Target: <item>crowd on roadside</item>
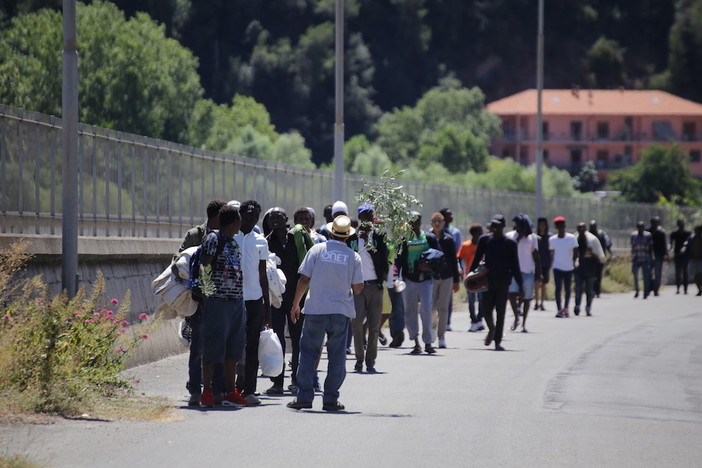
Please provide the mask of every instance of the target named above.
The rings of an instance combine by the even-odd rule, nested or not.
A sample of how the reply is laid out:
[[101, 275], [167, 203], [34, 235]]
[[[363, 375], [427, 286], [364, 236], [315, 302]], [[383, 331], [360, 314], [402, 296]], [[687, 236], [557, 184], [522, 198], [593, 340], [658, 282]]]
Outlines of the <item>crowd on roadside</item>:
[[[539, 218], [535, 227], [527, 214], [514, 214], [510, 231], [505, 216], [496, 213], [487, 224], [471, 224], [467, 241], [453, 223], [453, 212], [445, 207], [432, 214], [428, 228], [424, 231], [420, 212], [411, 212], [410, 230], [415, 234], [396, 246], [386, 240], [371, 203], [360, 204], [352, 220], [347, 205], [341, 200], [324, 207], [325, 222], [316, 228], [314, 209], [301, 207], [294, 211], [291, 224], [285, 208], [273, 207], [264, 212], [255, 200], [225, 202], [213, 199], [207, 206], [207, 222], [188, 231], [179, 252], [201, 245], [201, 263], [213, 285], [212, 292], [198, 301], [197, 311], [184, 322], [190, 341], [189, 378], [190, 406], [253, 406], [261, 403], [257, 389], [259, 332], [267, 326], [276, 332], [285, 352], [287, 335], [291, 346], [291, 370], [287, 387], [285, 372], [271, 378], [271, 385], [264, 393], [270, 396], [284, 395], [286, 391], [297, 396], [287, 406], [294, 409], [311, 408], [315, 393], [321, 391], [324, 411], [343, 411], [338, 394], [346, 373], [346, 354], [355, 354], [354, 372], [377, 373], [378, 345], [401, 348], [407, 338], [411, 343], [409, 354], [436, 353], [438, 348], [446, 348], [455, 296], [469, 272], [484, 268], [488, 288], [480, 292], [466, 291], [466, 300], [471, 322], [469, 332], [487, 331], [484, 342], [501, 352], [508, 303], [513, 313], [512, 330], [527, 333], [527, 321], [532, 304], [534, 310], [545, 310], [546, 286], [553, 274], [557, 318], [569, 318], [573, 283], [575, 283], [572, 314], [592, 316], [594, 299], [600, 296], [605, 265], [613, 257], [611, 239], [595, 222], [577, 224], [575, 233], [567, 232], [565, 218], [557, 215], [552, 221], [556, 232], [550, 230], [548, 219]], [[662, 267], [672, 249], [674, 255], [677, 293], [687, 294], [689, 270], [702, 296], [702, 225], [689, 232], [681, 219], [669, 242], [659, 218], [653, 218], [648, 229], [640, 221], [630, 238], [635, 297], [639, 297], [638, 271], [642, 271], [643, 299], [660, 294]], [[266, 262], [272, 257], [285, 280], [284, 292], [273, 302]], [[320, 384], [317, 371], [326, 341], [328, 366], [324, 385]], [[390, 310], [382, 310], [385, 291], [391, 304]], [[390, 340], [381, 332], [388, 321]]]

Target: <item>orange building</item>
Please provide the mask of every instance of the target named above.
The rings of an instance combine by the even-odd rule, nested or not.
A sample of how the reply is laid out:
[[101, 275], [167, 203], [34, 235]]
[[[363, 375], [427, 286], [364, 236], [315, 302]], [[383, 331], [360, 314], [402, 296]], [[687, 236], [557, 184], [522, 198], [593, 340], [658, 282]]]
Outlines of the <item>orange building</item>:
[[[678, 143], [690, 157], [692, 175], [702, 178], [702, 105], [659, 90], [543, 90], [542, 99], [544, 164], [577, 172], [581, 166], [590, 161], [594, 162], [600, 176], [605, 177], [610, 170], [628, 167], [637, 162], [643, 149], [652, 144]], [[499, 157], [510, 157], [526, 166], [536, 161], [537, 90], [530, 89], [487, 104], [487, 110], [499, 116], [502, 122], [503, 136], [493, 142], [491, 153]]]

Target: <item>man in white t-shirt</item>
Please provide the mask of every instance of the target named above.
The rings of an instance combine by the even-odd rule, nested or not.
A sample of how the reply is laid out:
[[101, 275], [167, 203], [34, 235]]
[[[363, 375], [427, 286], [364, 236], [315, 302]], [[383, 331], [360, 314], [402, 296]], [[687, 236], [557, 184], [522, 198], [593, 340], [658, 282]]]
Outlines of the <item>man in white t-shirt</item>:
[[514, 323], [510, 330], [516, 330], [520, 323], [519, 315], [520, 311], [520, 306], [523, 305], [522, 312], [522, 332], [527, 333], [526, 323], [530, 305], [530, 302], [533, 297], [535, 280], [541, 280], [541, 271], [536, 269], [536, 265], [540, 265], [540, 260], [538, 248], [538, 238], [533, 232], [533, 227], [529, 217], [525, 214], [518, 214], [513, 218], [514, 226], [514, 230], [505, 234], [505, 237], [509, 238], [517, 242], [518, 257], [523, 280], [523, 297], [520, 305], [519, 297], [519, 286], [513, 277], [509, 290], [509, 299], [514, 315]]
[[249, 405], [257, 405], [261, 403], [260, 399], [255, 396], [258, 370], [258, 346], [260, 333], [265, 325], [271, 325], [271, 312], [269, 298], [268, 278], [266, 272], [266, 261], [269, 255], [268, 242], [261, 234], [256, 232], [254, 228], [260, 216], [261, 208], [255, 200], [249, 200], [240, 204], [241, 225], [239, 233], [234, 238], [241, 250], [243, 279], [243, 294], [246, 312], [246, 346], [243, 378], [239, 376], [237, 387], [244, 396]]
[[[549, 242], [550, 250], [553, 261], [553, 270], [555, 286], [555, 297], [558, 311], [556, 315], [557, 318], [565, 318], [569, 317], [569, 312], [568, 308], [571, 294], [571, 287], [573, 276], [573, 271], [577, 267], [578, 259], [578, 243], [576, 237], [570, 233], [566, 233], [566, 221], [564, 217], [558, 215], [553, 221], [558, 233], [549, 238]], [[564, 307], [561, 307], [561, 290], [565, 288], [565, 298]]]
[[293, 323], [300, 319], [300, 302], [307, 292], [303, 311], [305, 315], [300, 343], [300, 358], [297, 374], [297, 382], [299, 389], [296, 399], [288, 403], [287, 407], [298, 410], [311, 408], [314, 396], [313, 377], [315, 373], [315, 365], [322, 351], [325, 337], [327, 341], [327, 351], [328, 369], [324, 385], [322, 409], [326, 411], [341, 411], [345, 408], [338, 400], [340, 388], [345, 378], [346, 338], [350, 323], [356, 314], [353, 296], [360, 294], [364, 287], [361, 257], [345, 244], [345, 240], [355, 232], [348, 217], [342, 214], [326, 225], [331, 237], [328, 242], [315, 244], [307, 253], [299, 268], [299, 277], [290, 314]]

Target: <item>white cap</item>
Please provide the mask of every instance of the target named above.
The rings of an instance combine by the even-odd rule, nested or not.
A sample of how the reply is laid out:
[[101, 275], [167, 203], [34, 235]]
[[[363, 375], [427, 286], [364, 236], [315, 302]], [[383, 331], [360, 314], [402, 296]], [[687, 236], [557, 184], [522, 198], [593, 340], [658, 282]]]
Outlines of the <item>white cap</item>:
[[336, 201], [332, 206], [332, 217], [335, 217], [337, 214], [342, 213], [348, 215], [348, 209], [346, 204], [342, 201]]
[[237, 208], [238, 210], [239, 206], [240, 208], [241, 202], [237, 200], [232, 200], [227, 203], [228, 206], [233, 206]]

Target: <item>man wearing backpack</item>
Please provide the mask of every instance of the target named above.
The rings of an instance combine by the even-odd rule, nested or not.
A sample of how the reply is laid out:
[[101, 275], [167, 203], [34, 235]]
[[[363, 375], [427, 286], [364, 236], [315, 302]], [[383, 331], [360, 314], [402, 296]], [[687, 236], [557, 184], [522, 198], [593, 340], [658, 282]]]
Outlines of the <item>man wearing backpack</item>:
[[[398, 268], [406, 284], [404, 292], [405, 322], [409, 337], [416, 342], [411, 354], [421, 354], [422, 349], [419, 343], [419, 331], [418, 314], [421, 318], [422, 324], [422, 339], [425, 344], [425, 351], [430, 354], [436, 353], [436, 349], [432, 345], [432, 271], [429, 265], [420, 263], [419, 259], [423, 253], [431, 248], [439, 250], [439, 243], [432, 232], [426, 233], [421, 230], [421, 224], [422, 218], [420, 212], [412, 211], [413, 221], [409, 224], [415, 237], [411, 240], [405, 240], [401, 247], [400, 254], [397, 259]], [[418, 308], [421, 302], [421, 310]]]
[[202, 271], [199, 280], [203, 291], [212, 290], [204, 299], [202, 309], [202, 335], [203, 339], [202, 354], [203, 384], [204, 389], [201, 398], [201, 405], [208, 408], [214, 405], [213, 383], [215, 364], [224, 362], [225, 392], [222, 401], [223, 406], [247, 406], [248, 402], [244, 399], [235, 387], [237, 361], [241, 359], [245, 348], [246, 318], [244, 309], [243, 288], [242, 255], [240, 247], [234, 239], [241, 226], [241, 219], [238, 209], [233, 206], [227, 205], [222, 207], [219, 214], [220, 230], [209, 234], [203, 242], [201, 256]]
[[[191, 328], [191, 335], [190, 352], [188, 365], [189, 369], [189, 377], [186, 387], [190, 393], [189, 406], [196, 406], [200, 404], [202, 380], [201, 347], [202, 347], [201, 326], [201, 303], [199, 303], [197, 311], [190, 317], [186, 318], [185, 324]], [[219, 211], [227, 202], [216, 199], [209, 202], [207, 208], [207, 221], [201, 225], [194, 227], [187, 232], [178, 253], [180, 253], [191, 247], [200, 246], [207, 235], [217, 229], [219, 229]], [[220, 369], [214, 373], [220, 375], [224, 372]], [[179, 257], [176, 253], [174, 260]], [[179, 274], [175, 271], [176, 279]]]

